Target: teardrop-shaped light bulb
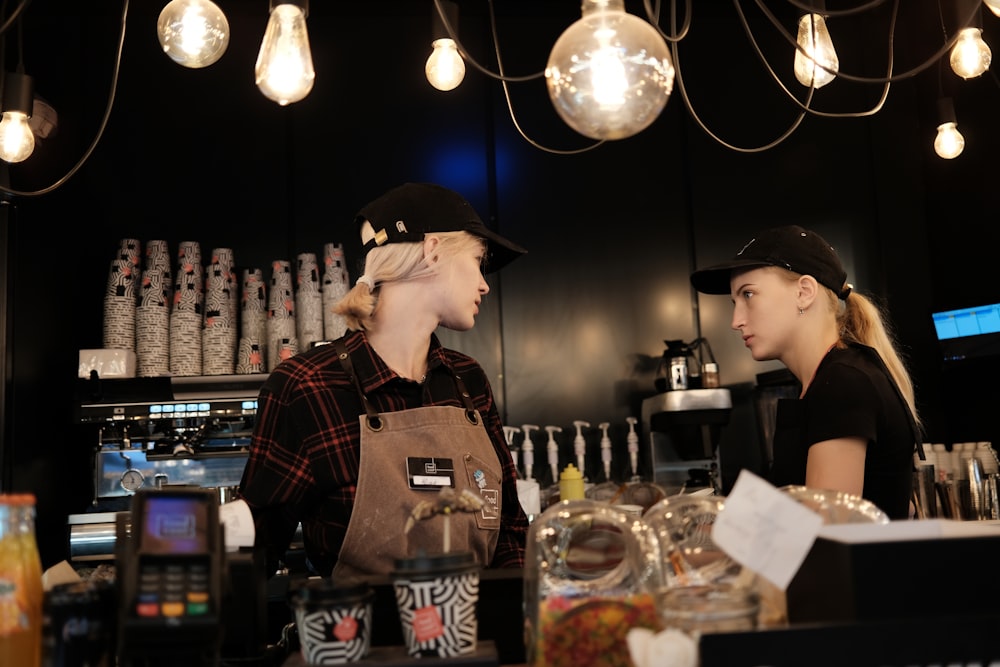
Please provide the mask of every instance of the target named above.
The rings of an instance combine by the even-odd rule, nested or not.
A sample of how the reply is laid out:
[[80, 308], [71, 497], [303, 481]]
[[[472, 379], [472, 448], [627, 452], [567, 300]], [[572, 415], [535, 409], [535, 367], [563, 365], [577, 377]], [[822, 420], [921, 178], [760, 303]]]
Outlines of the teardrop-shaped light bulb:
[[315, 76], [307, 31], [305, 11], [295, 4], [279, 4], [272, 9], [258, 56], [255, 68], [256, 85], [265, 96], [282, 106], [299, 101], [307, 96], [312, 89]]
[[819, 88], [833, 81], [839, 68], [839, 60], [823, 16], [818, 14], [805, 14], [799, 20], [797, 40], [800, 49], [796, 49], [794, 60], [794, 72], [797, 79], [803, 86]]

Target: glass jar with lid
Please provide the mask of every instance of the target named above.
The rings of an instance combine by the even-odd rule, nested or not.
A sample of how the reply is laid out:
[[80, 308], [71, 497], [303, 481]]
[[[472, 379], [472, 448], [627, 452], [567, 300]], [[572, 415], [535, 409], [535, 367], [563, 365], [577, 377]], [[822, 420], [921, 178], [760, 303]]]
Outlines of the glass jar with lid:
[[527, 661], [530, 665], [554, 667], [596, 664], [611, 667], [631, 665], [626, 639], [629, 629], [636, 628], [660, 629], [662, 624], [654, 595], [664, 584], [662, 561], [656, 535], [641, 519], [607, 503], [588, 499], [562, 500], [549, 507], [532, 522], [527, 541], [524, 591]]

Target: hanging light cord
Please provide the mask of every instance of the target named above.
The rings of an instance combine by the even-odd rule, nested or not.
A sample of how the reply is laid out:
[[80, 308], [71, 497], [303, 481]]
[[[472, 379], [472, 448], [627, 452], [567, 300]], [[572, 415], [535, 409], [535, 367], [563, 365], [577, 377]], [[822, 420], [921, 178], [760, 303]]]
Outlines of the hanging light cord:
[[[886, 64], [887, 71], [885, 77], [863, 77], [833, 70], [819, 62], [815, 65], [843, 80], [882, 85], [882, 92], [873, 106], [866, 110], [850, 112], [828, 112], [812, 107], [815, 88], [810, 88], [805, 101], [801, 101], [782, 81], [768, 61], [756, 39], [739, 0], [734, 0], [734, 7], [747, 38], [767, 72], [789, 100], [801, 110], [786, 130], [772, 141], [756, 147], [739, 147], [725, 140], [709, 128], [696, 111], [684, 83], [679, 53], [679, 44], [689, 31], [691, 22], [691, 0], [685, 0], [684, 24], [677, 29], [676, 12], [677, 0], [670, 1], [670, 33], [661, 29], [659, 1], [655, 5], [649, 0], [644, 0], [644, 7], [649, 20], [670, 44], [676, 72], [677, 85], [686, 108], [697, 125], [711, 138], [728, 149], [745, 153], [763, 152], [775, 147], [790, 137], [799, 127], [807, 114], [831, 118], [857, 118], [873, 116], [882, 109], [887, 99], [891, 83], [913, 77], [937, 63], [955, 43], [957, 36], [946, 40], [945, 45], [920, 64], [904, 72], [893, 74], [894, 62], [894, 38], [899, 8], [899, 0], [893, 0], [887, 40], [888, 46]], [[755, 0], [755, 4], [772, 25], [796, 50], [804, 52], [794, 36], [786, 30], [762, 0]], [[857, 15], [884, 5], [887, 0], [874, 0], [850, 9], [824, 12], [825, 16], [840, 17]], [[813, 6], [796, 0], [789, 0], [789, 3], [805, 12], [813, 12]], [[974, 13], [968, 17], [970, 21], [975, 17]]]
[[[502, 71], [502, 67], [497, 68], [501, 71], [495, 73], [479, 63], [469, 54], [460, 40], [453, 26], [449, 20], [447, 13], [440, 0], [434, 0], [435, 6], [445, 29], [450, 38], [455, 42], [456, 47], [463, 59], [480, 72], [488, 77], [506, 82], [526, 82], [544, 77], [544, 70], [532, 74], [520, 76], [507, 76]], [[499, 48], [496, 36], [495, 18], [492, 0], [488, 1], [495, 48], [498, 54], [498, 66], [499, 66]]]
[[[121, 58], [126, 31], [126, 22], [129, 4], [129, 0], [123, 0], [119, 35], [109, 94], [104, 114], [97, 132], [92, 142], [78, 162], [62, 177], [52, 184], [42, 189], [31, 191], [21, 191], [10, 188], [4, 185], [0, 185], [0, 193], [13, 196], [28, 197], [34, 197], [50, 193], [61, 186], [79, 171], [92, 154], [103, 135], [114, 103], [118, 81]], [[0, 30], [5, 29], [10, 22], [9, 19]]]
[[507, 107], [512, 123], [517, 131], [524, 140], [537, 149], [553, 154], [564, 155], [573, 155], [587, 152], [603, 144], [604, 140], [576, 149], [555, 149], [547, 147], [529, 137], [518, 121], [515, 114], [508, 84], [512, 82], [525, 82], [534, 80], [544, 77], [544, 70], [533, 74], [518, 76], [508, 76], [504, 72], [500, 50], [496, 18], [493, 0], [488, 0], [488, 5], [491, 33], [497, 64], [498, 72], [493, 72], [478, 62], [470, 55], [461, 42], [442, 5], [440, 0], [433, 0], [443, 26], [448, 35], [455, 42], [456, 47], [463, 59], [477, 70], [489, 77], [500, 81], [502, 86]]
[[559, 150], [546, 147], [527, 136], [516, 118], [508, 85], [508, 79], [503, 77], [503, 69], [496, 24], [495, 14], [493, 10], [493, 0], [489, 0], [490, 18], [491, 28], [498, 68], [501, 76], [501, 83], [510, 118], [515, 128], [524, 140], [534, 147], [545, 152], [561, 155], [573, 155], [583, 153], [594, 149], [603, 144], [605, 140], [599, 140], [587, 146], [576, 149]]

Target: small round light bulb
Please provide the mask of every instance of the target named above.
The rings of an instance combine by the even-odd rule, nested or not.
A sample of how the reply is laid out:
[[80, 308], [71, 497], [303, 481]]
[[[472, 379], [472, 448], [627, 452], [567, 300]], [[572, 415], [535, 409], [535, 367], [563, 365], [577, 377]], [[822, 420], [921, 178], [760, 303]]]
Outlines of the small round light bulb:
[[17, 111], [5, 111], [0, 118], [0, 159], [9, 163], [18, 163], [30, 156], [35, 146], [35, 138], [28, 124], [28, 117], [25, 113]]
[[934, 149], [938, 156], [944, 159], [952, 159], [958, 156], [963, 152], [965, 145], [965, 140], [962, 134], [958, 131], [956, 122], [944, 122], [939, 125], [937, 129], [937, 134], [934, 143]]
[[964, 79], [974, 78], [979, 76], [989, 69], [991, 63], [992, 53], [990, 47], [982, 40], [980, 28], [969, 27], [962, 30], [959, 38], [952, 49], [950, 57], [950, 64], [954, 72]]
[[455, 41], [449, 38], [442, 38], [433, 41], [433, 51], [426, 61], [425, 72], [427, 79], [434, 88], [443, 91], [450, 91], [460, 85], [464, 78], [466, 71], [465, 63], [458, 51]]

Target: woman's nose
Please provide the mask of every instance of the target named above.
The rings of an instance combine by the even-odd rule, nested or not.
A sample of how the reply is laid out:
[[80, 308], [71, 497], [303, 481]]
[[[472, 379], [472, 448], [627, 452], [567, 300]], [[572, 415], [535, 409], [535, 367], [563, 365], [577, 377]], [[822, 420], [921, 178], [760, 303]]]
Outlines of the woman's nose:
[[734, 308], [733, 316], [731, 322], [731, 328], [734, 330], [740, 330], [744, 324], [743, 318], [739, 312]]

